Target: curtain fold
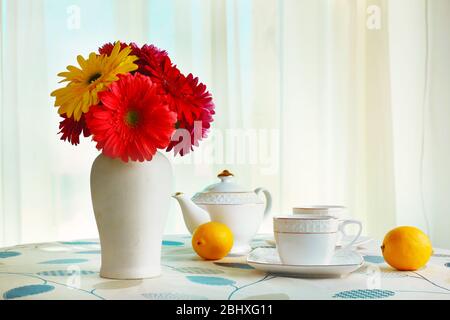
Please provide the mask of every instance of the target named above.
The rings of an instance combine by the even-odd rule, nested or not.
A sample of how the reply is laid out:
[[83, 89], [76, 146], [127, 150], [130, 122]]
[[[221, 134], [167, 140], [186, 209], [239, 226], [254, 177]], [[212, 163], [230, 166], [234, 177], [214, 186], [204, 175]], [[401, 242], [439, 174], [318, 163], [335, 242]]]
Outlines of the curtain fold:
[[[89, 195], [89, 167], [97, 153], [94, 146], [85, 139], [77, 148], [57, 140], [58, 118], [48, 93], [58, 87], [56, 74], [74, 62], [77, 54], [85, 55], [103, 43], [116, 40], [152, 43], [168, 51], [173, 61], [186, 73], [191, 72], [207, 85], [213, 95], [217, 112], [211, 134], [192, 155], [181, 158], [169, 157], [174, 165], [176, 190], [192, 194], [213, 183], [218, 172], [226, 168], [235, 173], [238, 182], [251, 188], [265, 186], [274, 194], [273, 214], [288, 214], [293, 206], [312, 204], [339, 204], [348, 206], [350, 215], [363, 221], [366, 234], [380, 239], [394, 225], [415, 225], [431, 234], [435, 246], [450, 246], [449, 234], [450, 146], [448, 142], [450, 123], [450, 37], [450, 3], [446, 0], [304, 0], [113, 0], [1, 0], [0, 213], [0, 245], [28, 242], [97, 236]], [[179, 207], [173, 203], [166, 228], [167, 233], [186, 233]], [[264, 222], [260, 232], [272, 232], [271, 218]], [[75, 27], [67, 25], [68, 19], [79, 19]], [[75, 8], [80, 17], [72, 17]]]
[[135, 0], [131, 1], [113, 0], [113, 6], [115, 21], [115, 33], [120, 41], [129, 42], [144, 43], [147, 37], [148, 11], [148, 0]]
[[[450, 171], [447, 164], [450, 158], [450, 148], [448, 143], [450, 114], [450, 64], [447, 58], [450, 51], [450, 38], [448, 38], [450, 6], [449, 1], [416, 0], [412, 1], [399, 0], [389, 2], [389, 18], [391, 72], [391, 83], [394, 137], [396, 193], [396, 224], [410, 224], [420, 226], [423, 230], [427, 230], [435, 244], [450, 246], [450, 236], [446, 230], [450, 224], [448, 213], [450, 209], [448, 194], [450, 187]], [[409, 15], [404, 13], [407, 6]]]
[[[366, 33], [364, 50], [366, 58], [364, 66], [360, 66], [365, 69], [365, 76], [363, 80], [366, 85], [364, 102], [365, 114], [365, 131], [361, 133], [365, 136], [366, 182], [366, 207], [359, 210], [366, 210], [368, 232], [382, 237], [389, 230], [396, 225], [396, 201], [394, 155], [393, 127], [396, 124], [392, 122], [391, 85], [390, 52], [388, 27], [389, 23], [388, 0], [369, 0], [364, 7], [374, 6], [379, 9], [381, 22], [378, 29], [363, 28], [359, 28]], [[367, 9], [363, 11], [364, 20], [368, 20]]]
[[[54, 229], [54, 220], [51, 197], [51, 179], [49, 175], [51, 159], [51, 149], [48, 142], [48, 134], [52, 131], [53, 119], [50, 115], [53, 110], [37, 112], [38, 106], [45, 106], [49, 101], [46, 83], [46, 64], [44, 22], [44, 2], [40, 0], [31, 2], [21, 0], [17, 1], [2, 1], [2, 62], [1, 129], [1, 150], [2, 168], [1, 173], [2, 199], [0, 216], [3, 216], [2, 231], [3, 243], [8, 244], [32, 240], [26, 235], [36, 235], [35, 229], [41, 229], [51, 233]], [[37, 126], [39, 130], [29, 130]]]
[[349, 207], [349, 214], [363, 221], [367, 233], [379, 237], [395, 224], [395, 202], [393, 169], [392, 130], [389, 77], [389, 56], [387, 19], [383, 19], [379, 30], [371, 30], [366, 27], [367, 9], [370, 5], [377, 5], [383, 18], [387, 15], [386, 3], [382, 1], [294, 1], [285, 0], [284, 4], [283, 29], [284, 45], [283, 102], [282, 166], [283, 210], [288, 211], [293, 206], [307, 203], [341, 204]]
[[428, 63], [425, 71], [428, 75], [428, 83], [425, 87], [425, 96], [422, 116], [424, 130], [423, 151], [423, 168], [421, 172], [424, 194], [423, 205], [425, 213], [430, 221], [430, 230], [433, 239], [436, 243], [450, 246], [450, 235], [448, 231], [450, 224], [450, 200], [449, 196], [450, 188], [450, 172], [449, 168], [450, 158], [450, 146], [449, 142], [450, 134], [450, 63], [448, 57], [450, 57], [450, 40], [448, 34], [450, 27], [450, 2], [443, 0], [432, 1], [426, 0], [427, 10], [428, 40]]

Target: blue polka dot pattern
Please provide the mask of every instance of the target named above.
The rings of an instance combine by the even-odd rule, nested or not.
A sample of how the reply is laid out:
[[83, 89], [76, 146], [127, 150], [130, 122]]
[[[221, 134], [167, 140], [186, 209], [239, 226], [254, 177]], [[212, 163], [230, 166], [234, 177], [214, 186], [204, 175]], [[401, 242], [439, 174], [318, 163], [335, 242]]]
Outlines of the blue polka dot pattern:
[[0, 259], [3, 258], [7, 258], [14, 257], [22, 254], [20, 252], [10, 251], [6, 251], [4, 252], [0, 252]]
[[[398, 271], [390, 268], [382, 267], [379, 270], [382, 278], [402, 278], [410, 276], [409, 272], [402, 271]], [[373, 275], [373, 274], [376, 269], [372, 269], [375, 267], [371, 266], [367, 265], [367, 266], [361, 268], [354, 272], [354, 273], [359, 274], [363, 274], [367, 276]]]
[[85, 262], [89, 261], [86, 259], [58, 259], [54, 260], [51, 260], [40, 262], [40, 264], [76, 264]]
[[95, 274], [98, 272], [92, 271], [82, 270], [78, 271], [70, 270], [53, 270], [49, 271], [42, 271], [37, 273], [38, 275], [47, 276], [70, 276], [74, 274], [87, 275]]
[[99, 242], [87, 241], [68, 241], [64, 242], [60, 242], [63, 244], [68, 245], [90, 245], [99, 244]]
[[101, 251], [99, 250], [91, 250], [89, 251], [84, 251], [74, 252], [77, 254], [101, 254]]
[[162, 243], [163, 246], [184, 246], [184, 243], [182, 242], [175, 241], [163, 240]]
[[351, 299], [381, 299], [390, 297], [395, 295], [396, 294], [392, 291], [388, 290], [372, 289], [358, 289], [360, 290], [355, 290], [343, 291], [338, 293], [333, 296], [334, 298]]
[[163, 292], [159, 293], [146, 293], [142, 294], [146, 299], [153, 300], [208, 300], [208, 298], [203, 296], [176, 293], [166, 292]]
[[233, 268], [249, 270], [255, 269], [253, 267], [245, 263], [229, 263], [215, 262], [213, 263], [219, 266]]
[[214, 269], [197, 267], [177, 267], [173, 269], [181, 273], [194, 274], [220, 274], [225, 272], [223, 271], [218, 269]]
[[54, 289], [54, 286], [41, 284], [43, 285], [29, 285], [15, 288], [8, 291], [3, 294], [3, 298], [6, 299], [12, 299], [34, 295], [51, 291]]
[[371, 263], [380, 264], [385, 262], [384, 258], [381, 256], [370, 255], [366, 255], [365, 257], [364, 255], [364, 260], [367, 262]]
[[192, 282], [206, 285], [217, 286], [221, 286], [234, 285], [235, 281], [224, 278], [218, 277], [198, 276], [187, 276], [187, 279], [191, 281]]
[[434, 257], [443, 258], [450, 258], [450, 254], [433, 254], [432, 256]]

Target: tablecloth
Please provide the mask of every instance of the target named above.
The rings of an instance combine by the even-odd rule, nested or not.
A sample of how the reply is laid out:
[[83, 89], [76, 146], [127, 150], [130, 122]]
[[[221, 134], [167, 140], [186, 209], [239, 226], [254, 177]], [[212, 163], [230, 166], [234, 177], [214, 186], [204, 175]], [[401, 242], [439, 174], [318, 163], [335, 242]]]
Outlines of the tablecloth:
[[[375, 241], [358, 249], [365, 261], [364, 265], [358, 270], [344, 278], [322, 279], [306, 279], [268, 274], [257, 270], [246, 264], [246, 257], [227, 257], [219, 261], [204, 261], [193, 252], [190, 242], [190, 236], [178, 235], [164, 236], [162, 244], [162, 275], [158, 278], [138, 280], [118, 280], [104, 279], [99, 276], [100, 260], [100, 245], [98, 240], [83, 240], [21, 245], [0, 249], [0, 298], [5, 299], [184, 299], [188, 300], [221, 299], [233, 300], [238, 299], [254, 300], [263, 299], [450, 299], [450, 250], [434, 249], [434, 253], [426, 267], [414, 272], [400, 272], [389, 267], [381, 255], [379, 244]], [[270, 235], [258, 235], [252, 243], [253, 248], [269, 246], [265, 239]]]

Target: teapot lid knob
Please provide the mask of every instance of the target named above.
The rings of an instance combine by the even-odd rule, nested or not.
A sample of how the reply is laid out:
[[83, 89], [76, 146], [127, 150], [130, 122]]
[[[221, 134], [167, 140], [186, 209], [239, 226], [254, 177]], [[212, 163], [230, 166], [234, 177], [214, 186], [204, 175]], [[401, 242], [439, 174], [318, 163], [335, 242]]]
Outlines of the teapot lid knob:
[[227, 170], [224, 170], [220, 173], [219, 173], [217, 177], [221, 178], [224, 177], [235, 176], [232, 173]]

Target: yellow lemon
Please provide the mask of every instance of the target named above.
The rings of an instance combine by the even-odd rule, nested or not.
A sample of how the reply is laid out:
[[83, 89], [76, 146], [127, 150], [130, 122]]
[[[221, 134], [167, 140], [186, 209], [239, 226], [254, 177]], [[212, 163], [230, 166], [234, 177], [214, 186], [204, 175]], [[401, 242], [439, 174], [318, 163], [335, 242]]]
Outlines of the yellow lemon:
[[207, 260], [217, 260], [227, 256], [233, 245], [233, 235], [230, 229], [224, 224], [216, 222], [209, 222], [199, 226], [195, 231], [192, 238], [192, 245], [195, 252], [201, 257]]
[[426, 234], [416, 227], [406, 226], [402, 226], [394, 229], [387, 233], [385, 237], [381, 248], [385, 261], [391, 266], [402, 271], [414, 271], [424, 266], [428, 261], [433, 251], [431, 242]]

